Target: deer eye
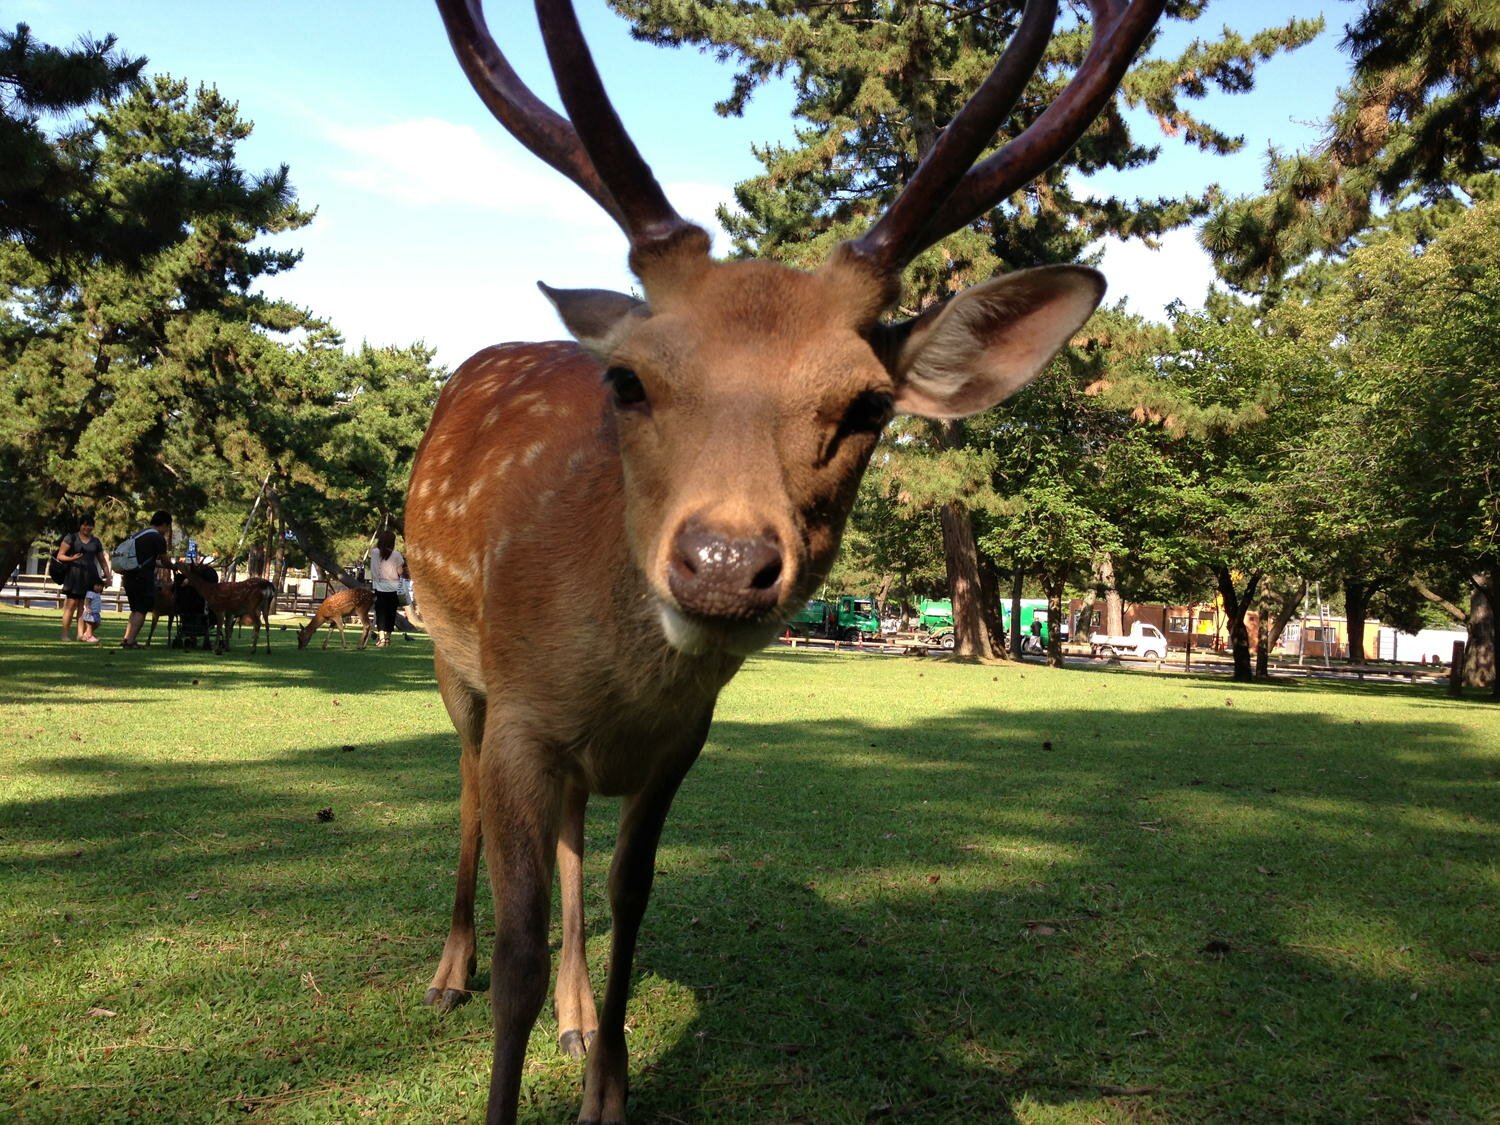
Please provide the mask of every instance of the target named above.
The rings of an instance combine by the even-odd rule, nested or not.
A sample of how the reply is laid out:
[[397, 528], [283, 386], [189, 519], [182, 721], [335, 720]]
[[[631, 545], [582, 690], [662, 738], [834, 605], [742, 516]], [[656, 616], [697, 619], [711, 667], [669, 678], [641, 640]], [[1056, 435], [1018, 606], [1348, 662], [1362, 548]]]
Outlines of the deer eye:
[[635, 372], [623, 366], [612, 366], [605, 371], [604, 380], [610, 387], [616, 407], [623, 409], [642, 406], [647, 402], [646, 392], [643, 384]]
[[878, 433], [891, 418], [893, 411], [893, 399], [890, 394], [877, 391], [866, 391], [856, 396], [847, 409], [839, 427], [843, 434]]

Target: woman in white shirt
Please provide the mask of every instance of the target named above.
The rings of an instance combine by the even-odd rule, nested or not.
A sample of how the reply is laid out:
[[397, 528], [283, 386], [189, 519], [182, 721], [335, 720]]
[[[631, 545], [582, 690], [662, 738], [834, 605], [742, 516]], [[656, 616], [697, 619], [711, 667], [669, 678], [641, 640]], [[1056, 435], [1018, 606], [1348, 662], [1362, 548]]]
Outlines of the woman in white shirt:
[[399, 586], [405, 561], [401, 553], [395, 549], [396, 533], [388, 529], [379, 533], [369, 557], [369, 571], [372, 580], [377, 636], [376, 647], [385, 647], [395, 626]]

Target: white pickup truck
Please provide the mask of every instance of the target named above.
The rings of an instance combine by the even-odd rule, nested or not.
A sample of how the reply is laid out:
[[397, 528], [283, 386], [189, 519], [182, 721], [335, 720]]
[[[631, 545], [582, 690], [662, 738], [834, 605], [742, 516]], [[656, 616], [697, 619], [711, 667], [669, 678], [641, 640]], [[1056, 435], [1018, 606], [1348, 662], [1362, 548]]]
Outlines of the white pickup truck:
[[1095, 633], [1088, 637], [1091, 655], [1107, 657], [1126, 655], [1159, 659], [1165, 658], [1168, 647], [1166, 639], [1156, 626], [1141, 622], [1134, 622], [1128, 634], [1114, 635]]

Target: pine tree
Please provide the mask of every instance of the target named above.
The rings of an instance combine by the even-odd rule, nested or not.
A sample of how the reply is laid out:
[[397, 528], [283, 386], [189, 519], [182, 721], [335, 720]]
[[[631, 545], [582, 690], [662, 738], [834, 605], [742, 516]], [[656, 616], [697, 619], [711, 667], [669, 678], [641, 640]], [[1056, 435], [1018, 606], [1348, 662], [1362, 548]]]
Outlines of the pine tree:
[[1461, 214], [1475, 195], [1492, 195], [1500, 161], [1500, 8], [1488, 0], [1435, 0], [1417, 5], [1395, 0], [1368, 0], [1357, 22], [1347, 27], [1342, 46], [1352, 56], [1352, 81], [1340, 91], [1327, 123], [1327, 138], [1315, 150], [1287, 155], [1273, 152], [1264, 194], [1223, 203], [1204, 228], [1202, 239], [1226, 280], [1247, 291], [1277, 293], [1288, 275], [1317, 255], [1345, 255], [1370, 226], [1402, 220], [1390, 214], [1405, 207], [1432, 231]]
[[97, 509], [102, 535], [122, 532], [155, 507], [201, 500], [205, 485], [231, 469], [241, 449], [258, 441], [266, 405], [287, 394], [296, 374], [272, 335], [313, 325], [308, 313], [252, 292], [257, 279], [295, 264], [297, 253], [260, 246], [261, 236], [298, 228], [310, 217], [293, 202], [285, 168], [261, 177], [248, 177], [235, 163], [235, 147], [250, 131], [234, 106], [209, 87], [190, 94], [185, 83], [158, 77], [90, 119], [87, 136], [90, 196], [100, 208], [124, 214], [144, 194], [153, 200], [148, 223], [165, 246], [129, 266], [100, 258], [35, 256], [16, 241], [0, 243], [0, 565], [7, 573], [35, 537], [84, 509]]

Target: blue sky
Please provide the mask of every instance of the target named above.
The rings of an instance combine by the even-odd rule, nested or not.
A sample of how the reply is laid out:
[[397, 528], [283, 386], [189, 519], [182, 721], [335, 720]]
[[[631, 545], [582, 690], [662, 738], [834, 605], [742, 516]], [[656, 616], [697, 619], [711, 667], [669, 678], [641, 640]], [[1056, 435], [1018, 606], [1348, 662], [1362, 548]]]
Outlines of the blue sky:
[[[124, 50], [149, 57], [149, 71], [216, 85], [256, 127], [241, 149], [241, 164], [255, 172], [287, 163], [301, 203], [319, 212], [311, 226], [285, 238], [305, 253], [302, 264], [267, 288], [332, 320], [353, 343], [402, 344], [424, 339], [450, 367], [490, 342], [558, 337], [558, 323], [534, 283], [629, 289], [624, 238], [583, 194], [512, 141], [481, 105], [454, 61], [436, 8], [419, 0], [323, 0], [21, 0], [0, 6], [4, 23], [26, 22], [44, 42], [63, 43], [113, 32]], [[744, 119], [719, 119], [711, 105], [728, 91], [730, 70], [692, 51], [651, 47], [630, 41], [624, 24], [599, 2], [577, 0], [581, 18], [617, 108], [678, 210], [712, 227], [714, 205], [729, 198], [731, 185], [758, 172], [750, 145], [790, 136], [790, 94], [777, 88], [761, 92]], [[1143, 197], [1202, 188], [1213, 181], [1238, 194], [1258, 190], [1268, 143], [1287, 149], [1310, 146], [1348, 69], [1336, 42], [1359, 8], [1353, 3], [1299, 4], [1284, 0], [1218, 0], [1196, 26], [1204, 37], [1227, 25], [1244, 32], [1323, 11], [1328, 27], [1317, 42], [1264, 68], [1251, 94], [1213, 98], [1203, 115], [1223, 129], [1246, 137], [1245, 151], [1231, 158], [1204, 158], [1169, 140], [1158, 166], [1110, 186]], [[1113, 299], [1154, 317], [1174, 298], [1198, 305], [1212, 274], [1187, 230], [1153, 253], [1137, 245], [1108, 248], [1103, 266]], [[490, 1], [487, 17], [500, 44], [532, 88], [556, 105], [528, 3]]]

